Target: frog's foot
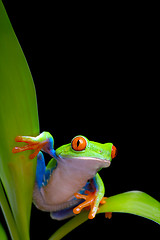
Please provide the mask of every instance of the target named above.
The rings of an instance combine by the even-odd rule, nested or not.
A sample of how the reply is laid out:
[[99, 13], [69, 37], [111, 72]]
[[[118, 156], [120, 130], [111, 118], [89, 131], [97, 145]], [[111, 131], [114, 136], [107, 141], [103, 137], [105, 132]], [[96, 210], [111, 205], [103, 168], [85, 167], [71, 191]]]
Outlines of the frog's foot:
[[89, 195], [78, 194], [80, 193], [75, 193], [74, 196], [78, 199], [84, 199], [85, 201], [73, 209], [74, 214], [79, 214], [83, 208], [86, 208], [91, 207], [91, 210], [88, 217], [90, 219], [94, 218], [95, 214], [96, 214], [93, 210], [93, 205], [95, 198], [95, 192], [84, 191], [86, 192], [84, 193]]
[[[75, 214], [79, 214], [83, 208], [88, 208], [86, 209], [90, 208], [90, 212], [88, 216], [89, 219], [93, 219], [95, 216], [98, 210], [98, 207], [99, 203], [97, 206], [96, 201], [97, 194], [95, 190], [95, 192], [91, 192], [87, 190], [86, 189], [85, 194], [86, 194], [88, 195], [78, 194], [80, 193], [75, 193], [74, 196], [78, 199], [84, 199], [85, 201], [77, 206], [77, 207], [74, 208], [73, 211]], [[99, 202], [103, 204], [103, 197], [102, 200]]]
[[[98, 206], [95, 205], [96, 197], [96, 190], [95, 192], [85, 191], [86, 192], [84, 193], [89, 195], [78, 194], [80, 193], [75, 193], [74, 196], [78, 199], [84, 199], [85, 201], [73, 209], [74, 214], [79, 214], [83, 208], [87, 209], [89, 208], [91, 209], [90, 212], [88, 216], [89, 219], [93, 219], [94, 218], [96, 214], [99, 209]], [[106, 212], [105, 215], [105, 217], [111, 219], [112, 215], [112, 213], [108, 212]], [[100, 204], [105, 204], [106, 202], [107, 197], [103, 197], [100, 202]]]
[[43, 141], [37, 140], [37, 138], [36, 137], [22, 136], [17, 136], [15, 139], [16, 142], [24, 142], [28, 144], [28, 145], [21, 147], [14, 147], [12, 150], [13, 153], [17, 153], [28, 150], [35, 150], [35, 152], [28, 157], [31, 159], [32, 159], [36, 157], [39, 152], [47, 142], [47, 140]]

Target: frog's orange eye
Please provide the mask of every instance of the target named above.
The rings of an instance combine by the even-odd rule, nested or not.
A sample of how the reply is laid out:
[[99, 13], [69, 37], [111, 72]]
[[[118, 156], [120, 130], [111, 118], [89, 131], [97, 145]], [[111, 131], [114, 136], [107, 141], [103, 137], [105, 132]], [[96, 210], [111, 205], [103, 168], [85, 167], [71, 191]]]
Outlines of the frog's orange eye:
[[80, 136], [79, 136], [77, 137], [76, 137], [72, 140], [71, 145], [73, 149], [73, 150], [77, 151], [81, 151], [85, 149], [87, 145], [87, 143], [86, 139]]
[[114, 145], [112, 146], [111, 157], [112, 159], [116, 157], [117, 153], [117, 150], [115, 146]]

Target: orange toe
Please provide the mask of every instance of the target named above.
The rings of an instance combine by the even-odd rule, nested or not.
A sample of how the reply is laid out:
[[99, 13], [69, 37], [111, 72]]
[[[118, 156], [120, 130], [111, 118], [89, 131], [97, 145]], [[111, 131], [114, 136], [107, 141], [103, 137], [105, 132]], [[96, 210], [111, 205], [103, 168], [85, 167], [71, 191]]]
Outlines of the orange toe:
[[29, 158], [32, 159], [36, 157], [39, 152], [43, 147], [46, 143], [46, 141], [44, 141], [42, 142], [33, 140], [32, 137], [18, 136], [15, 139], [16, 142], [24, 142], [28, 144], [26, 145], [21, 147], [17, 147], [17, 146], [12, 149], [13, 154], [14, 153], [17, 153], [22, 152], [28, 150], [35, 150], [35, 152], [31, 154], [30, 154]]
[[106, 212], [105, 214], [105, 218], [111, 219], [112, 217], [112, 212]]
[[102, 204], [102, 205], [106, 203], [106, 201], [107, 197], [103, 197], [101, 201], [100, 200], [100, 204]]

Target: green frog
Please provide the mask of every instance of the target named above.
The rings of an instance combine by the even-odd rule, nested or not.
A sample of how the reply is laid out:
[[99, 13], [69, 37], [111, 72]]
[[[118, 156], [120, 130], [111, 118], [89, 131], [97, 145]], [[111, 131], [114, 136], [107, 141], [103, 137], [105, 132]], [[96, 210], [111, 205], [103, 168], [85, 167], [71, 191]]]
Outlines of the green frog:
[[[43, 211], [50, 212], [51, 218], [59, 220], [65, 219], [81, 212], [85, 208], [89, 208], [89, 213], [88, 218], [93, 219], [98, 211], [99, 205], [105, 203], [105, 198], [104, 196], [105, 190], [103, 182], [98, 172], [103, 168], [109, 167], [113, 158], [115, 158], [117, 151], [116, 147], [111, 143], [102, 144], [97, 142], [89, 141], [86, 137], [79, 135], [72, 139], [71, 143], [62, 146], [55, 150], [54, 147], [54, 140], [52, 136], [49, 132], [44, 132], [36, 137], [28, 136], [17, 136], [15, 140], [17, 142], [24, 142], [28, 144], [21, 147], [14, 147], [12, 151], [13, 153], [17, 153], [28, 150], [34, 149], [35, 151], [30, 155], [30, 159], [37, 157], [37, 163], [35, 184], [33, 194], [33, 201], [37, 208]], [[45, 160], [42, 151], [48, 153], [52, 158], [46, 167]], [[111, 216], [111, 212], [106, 215], [109, 219]]]

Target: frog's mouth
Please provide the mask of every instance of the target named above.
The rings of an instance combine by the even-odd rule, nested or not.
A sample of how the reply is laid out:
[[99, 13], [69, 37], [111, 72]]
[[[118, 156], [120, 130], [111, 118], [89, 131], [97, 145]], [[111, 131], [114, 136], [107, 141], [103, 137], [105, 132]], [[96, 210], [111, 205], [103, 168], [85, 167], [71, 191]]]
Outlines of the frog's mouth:
[[[71, 163], [72, 161], [73, 166], [75, 164], [78, 163], [82, 165], [92, 165], [99, 166], [101, 168], [106, 168], [110, 166], [111, 162], [110, 160], [98, 158], [92, 157], [76, 157], [66, 156], [64, 157], [60, 157], [59, 161], [60, 160], [61, 162], [65, 162], [64, 161], [69, 163], [69, 162]], [[73, 161], [74, 163], [73, 165]]]

